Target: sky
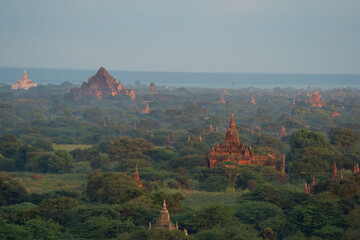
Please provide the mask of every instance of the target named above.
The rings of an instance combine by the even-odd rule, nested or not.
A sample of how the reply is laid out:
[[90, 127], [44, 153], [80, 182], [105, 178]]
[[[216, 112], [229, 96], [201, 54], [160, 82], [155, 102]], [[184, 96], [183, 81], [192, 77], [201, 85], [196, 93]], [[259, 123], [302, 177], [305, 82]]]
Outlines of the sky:
[[117, 1], [69, 0], [54, 1], [0, 0], [0, 67], [17, 67], [81, 69], [97, 69], [101, 66], [114, 70], [187, 72], [245, 72], [268, 73], [297, 73], [360, 74], [360, 0], [193, 0], [139, 0]]

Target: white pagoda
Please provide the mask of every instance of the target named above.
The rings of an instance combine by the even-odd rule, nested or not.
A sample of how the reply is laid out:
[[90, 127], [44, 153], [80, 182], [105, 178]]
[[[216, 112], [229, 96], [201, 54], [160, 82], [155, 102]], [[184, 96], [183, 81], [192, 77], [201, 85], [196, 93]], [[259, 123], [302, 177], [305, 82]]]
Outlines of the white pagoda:
[[32, 80], [28, 79], [26, 72], [26, 69], [24, 69], [24, 71], [22, 79], [17, 81], [17, 82], [12, 85], [11, 89], [15, 89], [14, 90], [18, 89], [22, 89], [27, 90], [32, 87], [36, 87], [38, 85], [34, 83], [33, 84]]

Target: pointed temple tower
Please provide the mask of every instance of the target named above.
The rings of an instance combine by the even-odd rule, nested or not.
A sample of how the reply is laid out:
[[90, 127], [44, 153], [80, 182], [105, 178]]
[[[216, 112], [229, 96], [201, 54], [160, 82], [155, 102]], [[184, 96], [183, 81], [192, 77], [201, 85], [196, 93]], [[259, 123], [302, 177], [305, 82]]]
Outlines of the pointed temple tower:
[[142, 114], [149, 114], [150, 112], [149, 105], [147, 104], [145, 108], [142, 112]]
[[142, 187], [142, 182], [141, 184], [138, 170], [138, 167], [137, 164], [134, 172], [134, 176], [133, 177], [135, 182], [137, 182], [138, 186], [141, 187]]
[[163, 206], [160, 213], [158, 220], [156, 223], [155, 228], [158, 228], [166, 230], [173, 230], [177, 229], [175, 225], [171, 222], [170, 217], [170, 215], [167, 209], [165, 199], [163, 205]]
[[256, 104], [255, 96], [252, 96], [251, 102], [252, 104]]
[[333, 180], [336, 176], [337, 172], [337, 167], [335, 162], [334, 165], [334, 166], [332, 174], [332, 175]]
[[312, 190], [316, 183], [315, 178], [313, 175], [311, 186], [311, 190]]
[[208, 133], [213, 133], [214, 131], [211, 123], [208, 131]]
[[[261, 156], [255, 155], [252, 149], [245, 143], [241, 143], [239, 139], [239, 135], [235, 125], [234, 118], [233, 114], [232, 114], [228, 130], [226, 131], [225, 138], [225, 142], [221, 144], [214, 147], [210, 152], [206, 154], [206, 167], [211, 168], [216, 167], [220, 162], [225, 162], [228, 156], [230, 157], [232, 161], [236, 162], [241, 165], [258, 165], [271, 167], [275, 168], [274, 156], [270, 155], [266, 156]], [[278, 169], [279, 171], [282, 169]]]
[[23, 76], [21, 80], [19, 80], [15, 83], [12, 85], [11, 89], [15, 90], [18, 89], [22, 89], [27, 90], [32, 87], [37, 87], [37, 84], [33, 83], [32, 80], [28, 79], [25, 67], [24, 69]]
[[224, 104], [226, 103], [226, 102], [223, 97], [222, 95], [220, 99], [220, 100], [215, 103]]
[[168, 146], [171, 146], [171, 141], [169, 133], [167, 137], [166, 144], [164, 145]]
[[279, 134], [279, 138], [283, 138], [283, 137], [287, 136], [286, 130], [284, 126], [283, 124], [281, 130]]
[[282, 159], [281, 168], [281, 172], [284, 173], [285, 173], [285, 154], [282, 154]]

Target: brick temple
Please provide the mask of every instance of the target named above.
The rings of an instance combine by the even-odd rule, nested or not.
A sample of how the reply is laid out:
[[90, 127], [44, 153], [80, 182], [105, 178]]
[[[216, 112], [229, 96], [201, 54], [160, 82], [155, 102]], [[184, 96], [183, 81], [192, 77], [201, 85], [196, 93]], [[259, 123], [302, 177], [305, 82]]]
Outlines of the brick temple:
[[208, 168], [212, 168], [223, 162], [235, 162], [241, 165], [258, 165], [272, 167], [276, 168], [273, 155], [262, 156], [256, 155], [250, 146], [245, 143], [241, 143], [239, 140], [239, 135], [235, 125], [234, 118], [232, 114], [231, 118], [230, 125], [227, 131], [226, 130], [225, 142], [212, 148], [210, 152], [206, 154], [206, 165]]
[[70, 90], [75, 94], [76, 98], [80, 98], [84, 96], [91, 95], [95, 96], [101, 99], [105, 96], [126, 95], [130, 96], [133, 101], [136, 97], [135, 90], [131, 89], [124, 89], [122, 82], [117, 83], [116, 79], [110, 75], [104, 67], [101, 67], [94, 76], [90, 77], [87, 83], [85, 82], [82, 83], [80, 88], [75, 88]]

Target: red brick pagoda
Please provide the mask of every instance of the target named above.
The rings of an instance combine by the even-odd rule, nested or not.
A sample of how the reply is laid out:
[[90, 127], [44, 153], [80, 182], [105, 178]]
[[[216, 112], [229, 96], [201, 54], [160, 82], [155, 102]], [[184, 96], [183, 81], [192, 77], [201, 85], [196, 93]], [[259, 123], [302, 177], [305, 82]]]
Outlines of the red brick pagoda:
[[154, 95], [158, 94], [156, 86], [154, 82], [151, 82], [151, 83], [148, 90], [148, 94]]
[[131, 89], [125, 89], [120, 81], [117, 83], [116, 79], [110, 75], [104, 67], [101, 67], [94, 76], [88, 79], [88, 82], [83, 82], [80, 88], [72, 89], [72, 92], [76, 94], [76, 98], [80, 98], [84, 96], [91, 95], [95, 96], [101, 99], [105, 96], [126, 95], [130, 96], [133, 101], [136, 96], [135, 90]]
[[318, 90], [315, 90], [312, 95], [310, 99], [310, 103], [312, 107], [316, 107], [320, 108], [326, 106], [325, 102], [323, 100], [320, 95]]
[[142, 114], [149, 114], [150, 113], [150, 109], [148, 103], [145, 108], [142, 112]]
[[137, 183], [139, 187], [142, 187], [142, 184], [140, 180], [138, 169], [137, 164], [136, 166], [133, 177], [135, 182]]
[[239, 135], [235, 125], [234, 118], [232, 114], [229, 129], [226, 131], [225, 142], [215, 147], [213, 146], [210, 152], [206, 156], [206, 165], [208, 168], [212, 168], [223, 162], [235, 162], [241, 165], [257, 165], [274, 167], [275, 169], [274, 156], [270, 155], [266, 156], [261, 156], [255, 155], [251, 147], [239, 141]]

